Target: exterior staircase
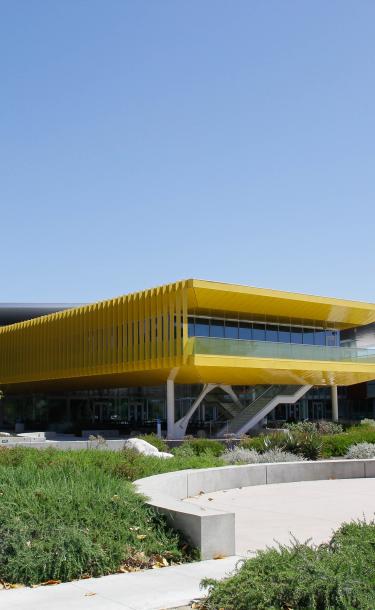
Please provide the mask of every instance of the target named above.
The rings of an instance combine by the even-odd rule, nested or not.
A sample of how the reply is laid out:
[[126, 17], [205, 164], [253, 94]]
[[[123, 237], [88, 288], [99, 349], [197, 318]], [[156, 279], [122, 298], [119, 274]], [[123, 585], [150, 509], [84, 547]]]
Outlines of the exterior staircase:
[[226, 433], [230, 433], [239, 435], [244, 434], [254, 427], [275, 408], [278, 404], [289, 404], [297, 402], [313, 386], [309, 385], [300, 386], [290, 385], [271, 385], [251, 403], [234, 416], [230, 422], [218, 432], [217, 436], [221, 436]]

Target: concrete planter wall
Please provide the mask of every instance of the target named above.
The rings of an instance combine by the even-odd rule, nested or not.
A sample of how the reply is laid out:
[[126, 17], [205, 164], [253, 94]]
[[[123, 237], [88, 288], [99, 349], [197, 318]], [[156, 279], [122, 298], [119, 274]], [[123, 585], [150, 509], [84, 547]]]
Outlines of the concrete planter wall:
[[213, 509], [202, 508], [182, 501], [187, 498], [198, 495], [200, 492], [207, 493], [233, 488], [280, 483], [333, 479], [370, 478], [375, 477], [375, 459], [368, 460], [331, 460], [312, 462], [299, 462], [249, 465], [178, 471], [149, 477], [135, 481], [136, 489], [148, 498], [148, 503], [166, 516], [171, 526], [183, 532], [192, 545], [201, 550], [201, 559], [208, 559], [235, 554], [235, 514]]

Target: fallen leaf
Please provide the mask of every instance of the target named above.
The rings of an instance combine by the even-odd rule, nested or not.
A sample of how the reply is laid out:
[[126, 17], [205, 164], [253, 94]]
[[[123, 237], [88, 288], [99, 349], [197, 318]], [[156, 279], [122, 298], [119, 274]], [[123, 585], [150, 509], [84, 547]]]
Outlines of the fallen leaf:
[[97, 594], [94, 592], [88, 592], [83, 595], [87, 596], [94, 596]]
[[10, 588], [13, 589], [17, 589], [24, 588], [25, 586], [25, 585], [18, 583], [14, 583], [16, 584], [10, 584]]
[[46, 581], [45, 581], [41, 583], [42, 586], [46, 586], [53, 585], [61, 584], [61, 580], [55, 580], [51, 579]]

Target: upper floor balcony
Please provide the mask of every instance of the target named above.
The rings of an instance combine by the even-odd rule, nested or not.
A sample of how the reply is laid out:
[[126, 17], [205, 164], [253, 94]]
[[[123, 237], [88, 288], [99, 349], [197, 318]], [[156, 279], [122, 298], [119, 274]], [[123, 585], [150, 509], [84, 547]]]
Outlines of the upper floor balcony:
[[207, 355], [233, 357], [283, 359], [306, 361], [345, 362], [368, 364], [375, 363], [375, 349], [332, 346], [325, 346], [263, 341], [208, 337], [189, 337], [188, 355]]

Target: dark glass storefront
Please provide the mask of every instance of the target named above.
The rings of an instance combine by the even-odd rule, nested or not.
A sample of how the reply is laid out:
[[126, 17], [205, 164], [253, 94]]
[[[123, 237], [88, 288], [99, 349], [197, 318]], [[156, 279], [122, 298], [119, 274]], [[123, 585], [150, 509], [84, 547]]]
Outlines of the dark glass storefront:
[[[120, 433], [156, 430], [156, 421], [160, 418], [163, 429], [166, 429], [166, 392], [164, 386], [84, 391], [50, 395], [36, 394], [11, 396], [7, 395], [0, 403], [0, 430], [14, 430], [16, 422], [22, 422], [27, 430], [53, 430], [66, 433], [80, 434], [82, 429], [118, 429]], [[274, 424], [290, 419], [301, 420], [332, 419], [330, 388], [313, 388], [296, 404], [278, 406], [268, 417], [268, 421]], [[230, 408], [233, 400], [219, 388], [208, 394], [193, 416], [187, 432], [191, 434], [203, 429], [206, 435], [213, 435], [229, 421], [231, 417], [226, 405]], [[369, 383], [347, 388], [339, 388], [339, 399], [340, 419], [355, 421], [365, 417], [375, 417], [375, 392]], [[201, 391], [202, 385], [175, 385], [175, 416], [176, 420], [184, 416]], [[234, 386], [234, 390], [244, 406], [252, 402], [262, 390], [262, 386]]]

